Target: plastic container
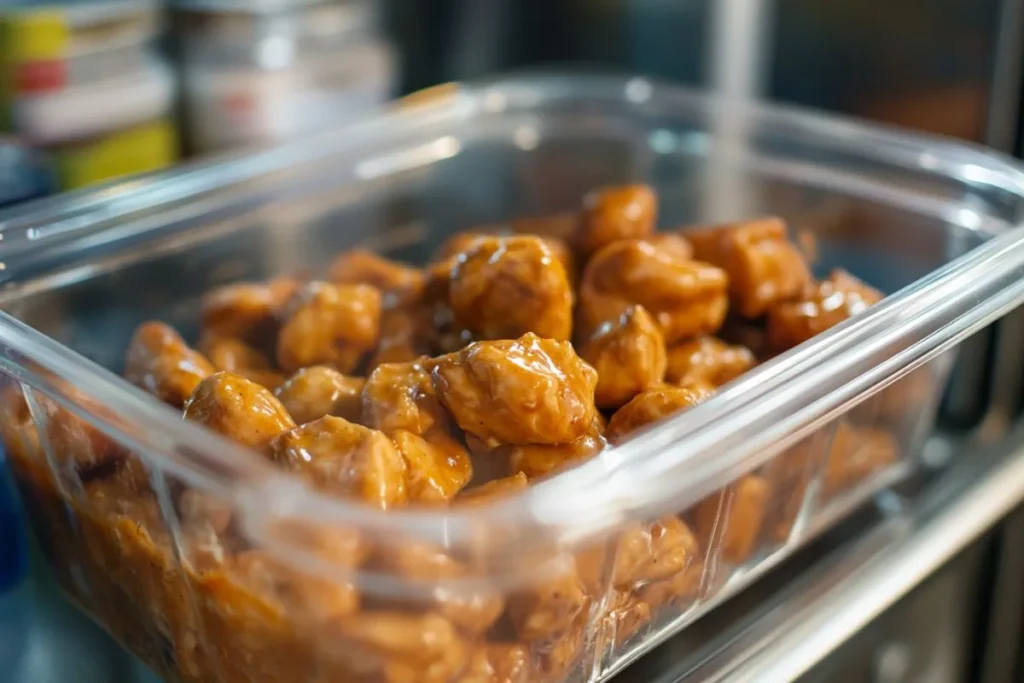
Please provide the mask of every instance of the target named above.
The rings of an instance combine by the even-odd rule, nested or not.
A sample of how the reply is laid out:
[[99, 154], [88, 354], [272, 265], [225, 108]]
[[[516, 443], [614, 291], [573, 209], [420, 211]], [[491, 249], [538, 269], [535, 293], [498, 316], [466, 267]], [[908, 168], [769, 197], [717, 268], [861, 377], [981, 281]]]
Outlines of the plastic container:
[[[1024, 175], [1015, 166], [980, 150], [787, 109], [734, 104], [637, 79], [551, 75], [439, 90], [408, 101], [390, 114], [298, 144], [59, 199], [2, 218], [3, 308], [14, 317], [0, 317], [0, 367], [7, 381], [0, 424], [29, 517], [65, 591], [164, 677], [176, 681], [573, 681], [606, 677], [742, 585], [879, 488], [914, 469], [956, 345], [1024, 300]], [[133, 326], [156, 315], [189, 334], [200, 293], [222, 283], [326, 266], [337, 251], [358, 244], [415, 261], [453, 231], [508, 218], [564, 211], [596, 184], [648, 180], [661, 192], [661, 227], [779, 214], [799, 233], [813, 233], [822, 271], [841, 264], [892, 295], [866, 313], [759, 367], [702, 404], [573, 469], [509, 498], [470, 508], [381, 512], [319, 494], [249, 452], [192, 424], [115, 376]], [[144, 462], [146, 477], [83, 477], [102, 455]], [[735, 202], [722, 201], [722, 182], [735, 193]]]

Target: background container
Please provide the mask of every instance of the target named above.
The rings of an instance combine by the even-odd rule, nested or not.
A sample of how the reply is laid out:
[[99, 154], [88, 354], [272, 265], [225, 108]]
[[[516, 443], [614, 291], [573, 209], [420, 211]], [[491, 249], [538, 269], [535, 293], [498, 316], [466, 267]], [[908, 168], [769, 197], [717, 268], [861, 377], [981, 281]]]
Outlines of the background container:
[[[1, 248], [4, 309], [28, 325], [0, 317], [0, 366], [7, 381], [0, 422], [29, 515], [63, 587], [129, 647], [170, 680], [312, 681], [322, 677], [443, 681], [508, 667], [529, 680], [579, 680], [611, 672], [721, 599], [885, 484], [913, 470], [920, 440], [931, 426], [953, 347], [1024, 297], [1024, 235], [1017, 229], [1024, 206], [1024, 175], [987, 153], [796, 112], [728, 103], [642, 81], [578, 76], [510, 80], [421, 98], [390, 115], [286, 148], [64, 199], [6, 219]], [[707, 402], [517, 497], [466, 510], [377, 512], [317, 495], [231, 443], [193, 426], [98, 366], [117, 371], [132, 328], [155, 312], [187, 334], [193, 333], [199, 295], [214, 285], [324, 267], [339, 250], [359, 244], [416, 262], [453, 231], [503, 219], [563, 212], [594, 186], [629, 179], [650, 181], [661, 194], [662, 228], [776, 213], [816, 238], [821, 274], [839, 264], [893, 295], [863, 315], [763, 365]], [[120, 475], [94, 478], [96, 457], [112, 458]], [[358, 560], [363, 542], [387, 562], [367, 566]], [[181, 506], [182, 491], [193, 491], [205, 503], [196, 511]], [[709, 201], [725, 184], [736, 201]]]
[[190, 152], [203, 153], [241, 145], [280, 142], [299, 134], [336, 126], [382, 104], [390, 97], [395, 81], [395, 65], [390, 46], [378, 31], [375, 4], [364, 0], [306, 0], [260, 3], [182, 0], [176, 4], [175, 25], [178, 59], [182, 69], [187, 132]]
[[134, 0], [116, 0], [47, 7], [29, 4], [0, 8], [0, 58], [3, 64], [4, 87], [0, 91], [0, 111], [5, 129], [36, 150], [49, 161], [56, 190], [68, 190], [122, 176], [165, 168], [178, 158], [177, 136], [172, 117], [175, 90], [173, 74], [163, 58], [153, 50], [160, 23], [157, 3]]

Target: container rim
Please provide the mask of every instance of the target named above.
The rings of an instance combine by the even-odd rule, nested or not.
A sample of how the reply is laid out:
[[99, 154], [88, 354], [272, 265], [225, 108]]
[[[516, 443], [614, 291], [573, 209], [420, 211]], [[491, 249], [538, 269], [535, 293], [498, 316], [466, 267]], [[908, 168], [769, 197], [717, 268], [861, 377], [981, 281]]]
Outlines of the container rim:
[[[702, 405], [658, 425], [569, 472], [482, 507], [381, 511], [321, 494], [238, 445], [178, 417], [169, 408], [114, 374], [4, 313], [0, 313], [0, 343], [6, 347], [0, 367], [185, 481], [229, 494], [237, 502], [250, 535], [270, 537], [274, 519], [282, 516], [424, 538], [446, 545], [480, 542], [484, 530], [528, 523], [543, 541], [569, 542], [597, 533], [631, 516], [673, 506], [683, 508], [756, 467], [856, 398], [917, 367], [1024, 301], [1024, 229], [1007, 230], [886, 299], [866, 313], [755, 369]], [[923, 170], [975, 185], [996, 187], [1024, 199], [1024, 171], [1000, 156], [972, 146], [773, 104], [741, 103], [637, 77], [546, 73], [436, 88], [399, 102], [389, 113], [276, 149], [224, 158], [42, 202], [0, 215], [0, 265], [31, 244], [36, 251], [56, 246], [72, 236], [102, 231], [142, 210], [235, 185], [269, 173], [345, 151], [429, 121], [458, 121], [470, 116], [591, 98], [642, 107], [653, 103], [708, 114], [725, 109], [773, 131], [909, 169]], [[947, 201], [951, 215], [968, 208]]]

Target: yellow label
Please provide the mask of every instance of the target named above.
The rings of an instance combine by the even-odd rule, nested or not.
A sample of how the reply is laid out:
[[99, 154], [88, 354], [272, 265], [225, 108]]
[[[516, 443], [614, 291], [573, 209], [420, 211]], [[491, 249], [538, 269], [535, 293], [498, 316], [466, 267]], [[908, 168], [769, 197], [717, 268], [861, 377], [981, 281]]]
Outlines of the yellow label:
[[12, 63], [20, 63], [61, 59], [65, 56], [70, 40], [70, 31], [63, 14], [58, 10], [43, 10], [37, 12], [15, 13], [5, 17], [8, 61]]
[[177, 141], [174, 127], [167, 121], [159, 121], [111, 134], [100, 139], [54, 152], [60, 189], [69, 190], [124, 176], [157, 170], [171, 165], [177, 158]]

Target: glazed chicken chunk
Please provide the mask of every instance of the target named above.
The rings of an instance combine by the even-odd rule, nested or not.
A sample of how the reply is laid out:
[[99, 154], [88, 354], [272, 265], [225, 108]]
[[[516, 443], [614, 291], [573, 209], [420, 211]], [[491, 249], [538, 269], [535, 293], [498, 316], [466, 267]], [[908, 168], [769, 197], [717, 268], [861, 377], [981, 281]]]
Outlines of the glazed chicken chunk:
[[130, 343], [126, 354], [124, 375], [126, 379], [172, 406], [180, 409], [202, 380], [216, 371], [214, 366], [201, 354], [191, 349], [172, 328], [160, 322], [148, 322], [139, 326]]
[[217, 369], [241, 375], [269, 389], [274, 389], [284, 381], [284, 376], [275, 370], [273, 364], [267, 356], [241, 339], [208, 334], [200, 340], [199, 348], [210, 360]]
[[377, 367], [369, 376], [363, 390], [362, 423], [386, 433], [402, 430], [418, 435], [424, 435], [436, 429], [443, 430], [448, 428], [449, 419], [446, 410], [439, 399], [430, 373], [422, 361], [406, 363], [384, 364]]
[[808, 289], [803, 296], [793, 301], [779, 304], [768, 311], [767, 325], [768, 343], [777, 350], [785, 350], [804, 342], [847, 319], [861, 313], [884, 297], [881, 293], [865, 284], [845, 271], [836, 270], [825, 280]]
[[652, 316], [641, 306], [631, 305], [616, 319], [602, 324], [593, 335], [580, 344], [580, 355], [599, 373], [595, 396], [596, 405], [602, 409], [616, 409], [644, 390], [660, 385], [665, 378], [666, 364], [666, 351], [664, 338], [658, 325]]
[[369, 285], [379, 290], [383, 295], [383, 308], [390, 308], [415, 302], [421, 295], [424, 284], [424, 275], [420, 270], [381, 257], [366, 249], [354, 249], [341, 254], [332, 264], [329, 270], [329, 278], [331, 282], [341, 285]]
[[451, 501], [470, 480], [473, 473], [471, 460], [465, 448], [454, 439], [443, 434], [433, 434], [429, 440], [409, 431], [399, 430], [390, 435], [394, 444], [406, 462], [408, 496], [410, 501], [428, 504], [443, 504]]
[[439, 358], [434, 365], [432, 375], [438, 396], [463, 430], [487, 442], [522, 444], [554, 444], [569, 443], [585, 434], [595, 419], [594, 393], [598, 374], [577, 356], [569, 343], [539, 337], [531, 333], [518, 339], [474, 343], [457, 353]]
[[[413, 540], [401, 539], [378, 550], [373, 567], [416, 581], [447, 580], [467, 579], [473, 575], [465, 565], [441, 550]], [[483, 589], [479, 591], [467, 591], [461, 594], [439, 594], [430, 601], [429, 608], [434, 609], [449, 619], [460, 631], [477, 637], [495, 624], [504, 610], [505, 602], [497, 591]]]
[[276, 330], [281, 309], [296, 290], [301, 286], [298, 281], [290, 278], [279, 278], [266, 283], [241, 283], [223, 286], [213, 290], [204, 296], [201, 302], [201, 323], [204, 333], [222, 337], [242, 339], [250, 343], [262, 345]]
[[608, 245], [623, 239], [640, 239], [653, 235], [657, 219], [657, 197], [650, 187], [643, 185], [626, 185], [614, 187], [599, 188], [589, 193], [583, 200], [583, 209], [575, 237], [575, 246], [585, 260]]
[[513, 339], [531, 331], [541, 337], [568, 341], [572, 327], [573, 292], [564, 266], [544, 240], [533, 236], [478, 238], [454, 260], [447, 292], [447, 300], [456, 328], [467, 330], [469, 338], [481, 340]]
[[718, 387], [731, 381], [751, 369], [756, 363], [756, 359], [750, 350], [742, 346], [728, 344], [715, 337], [702, 337], [671, 347], [667, 353], [667, 369], [665, 375], [666, 382], [677, 385], [704, 383], [714, 387]]
[[286, 306], [283, 323], [277, 341], [277, 362], [285, 372], [294, 372], [306, 366], [322, 364], [329, 365], [341, 372], [350, 372], [356, 368], [363, 357], [375, 347], [379, 335], [381, 304], [380, 291], [367, 285], [338, 285], [322, 282], [313, 282], [305, 286], [295, 294]]
[[310, 366], [300, 370], [276, 388], [275, 394], [298, 424], [305, 424], [326, 415], [331, 415], [355, 422], [360, 420], [362, 409], [362, 393], [366, 382], [365, 378], [347, 376], [327, 366]]
[[788, 240], [786, 226], [779, 218], [768, 219], [688, 231], [684, 233], [694, 247], [696, 258], [718, 266], [728, 273], [730, 299], [735, 309], [746, 318], [758, 318], [776, 304], [797, 297], [811, 281], [811, 275], [803, 254]]
[[501, 450], [506, 451], [510, 472], [521, 473], [531, 480], [547, 477], [589, 459], [600, 452], [605, 446], [603, 435], [603, 424], [601, 419], [595, 419], [587, 433], [567, 444], [528, 444], [503, 446]]
[[708, 400], [713, 394], [713, 388], [702, 383], [684, 386], [663, 386], [648, 390], [638, 395], [612, 415], [606, 433], [606, 438], [613, 444], [620, 442], [635, 430]]
[[234, 373], [220, 372], [209, 376], [198, 385], [184, 406], [184, 418], [204, 425], [225, 436], [247, 446], [259, 449], [266, 447], [273, 438], [295, 426], [295, 422], [281, 403], [268, 389]]
[[271, 444], [273, 460], [280, 465], [305, 477], [322, 490], [358, 499], [382, 509], [388, 509], [405, 503], [408, 499], [406, 463], [394, 444], [382, 433], [334, 416], [327, 416], [280, 434]]
[[595, 254], [584, 270], [580, 287], [580, 314], [584, 327], [589, 330], [606, 321], [616, 319], [630, 303], [642, 306], [657, 320], [667, 343], [673, 344], [683, 340], [714, 332], [722, 325], [727, 309], [727, 279], [724, 271], [706, 263], [680, 260], [642, 240], [623, 240], [611, 244]]

